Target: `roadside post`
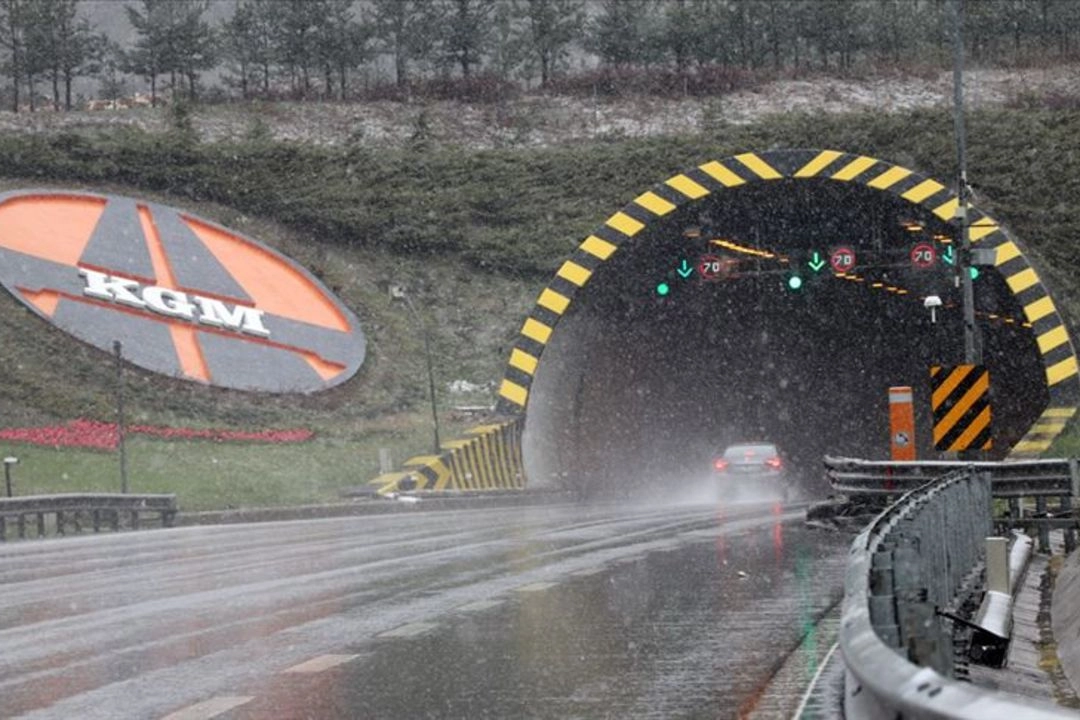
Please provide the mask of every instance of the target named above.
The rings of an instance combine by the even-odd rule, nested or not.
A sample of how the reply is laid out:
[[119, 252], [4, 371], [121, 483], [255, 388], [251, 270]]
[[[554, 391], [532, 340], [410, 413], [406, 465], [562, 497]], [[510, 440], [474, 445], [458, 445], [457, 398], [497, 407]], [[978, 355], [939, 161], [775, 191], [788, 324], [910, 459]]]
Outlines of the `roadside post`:
[[892, 461], [911, 461], [916, 460], [915, 440], [915, 426], [912, 387], [908, 386], [889, 387], [890, 447]]
[[13, 490], [11, 473], [12, 471], [12, 466], [18, 463], [18, 458], [13, 456], [8, 456], [3, 459], [5, 479], [7, 497], [13, 497]]

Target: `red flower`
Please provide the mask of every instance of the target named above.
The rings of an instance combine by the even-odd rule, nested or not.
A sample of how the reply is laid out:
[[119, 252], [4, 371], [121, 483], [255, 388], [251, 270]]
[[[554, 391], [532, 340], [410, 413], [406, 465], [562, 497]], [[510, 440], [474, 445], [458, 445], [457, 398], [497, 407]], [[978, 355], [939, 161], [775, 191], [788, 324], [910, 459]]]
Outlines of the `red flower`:
[[[0, 440], [56, 447], [68, 447], [113, 450], [117, 447], [119, 438], [116, 424], [83, 419], [76, 419], [65, 424], [32, 428], [18, 428], [0, 429]], [[220, 429], [198, 429], [140, 425], [134, 425], [127, 428], [128, 433], [145, 435], [158, 438], [191, 440], [202, 439], [220, 442], [260, 442], [277, 444], [303, 442], [311, 439], [314, 435], [313, 431], [303, 428], [255, 431]]]

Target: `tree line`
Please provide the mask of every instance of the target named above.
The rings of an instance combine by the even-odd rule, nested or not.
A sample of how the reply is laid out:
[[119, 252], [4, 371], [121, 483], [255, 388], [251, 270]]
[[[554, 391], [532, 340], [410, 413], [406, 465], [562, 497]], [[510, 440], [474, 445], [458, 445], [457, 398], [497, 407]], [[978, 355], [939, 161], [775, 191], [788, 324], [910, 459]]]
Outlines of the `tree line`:
[[[868, 66], [941, 67], [950, 57], [953, 0], [236, 0], [231, 16], [215, 24], [206, 19], [212, 0], [139, 0], [123, 5], [136, 37], [128, 47], [109, 41], [81, 11], [79, 0], [0, 0], [0, 67], [9, 108], [36, 108], [46, 96], [55, 109], [73, 109], [72, 85], [77, 78], [96, 79], [100, 96], [109, 100], [123, 94], [134, 77], [146, 83], [152, 104], [164, 95], [199, 100], [202, 75], [214, 70], [221, 83], [216, 94], [242, 98], [347, 99], [379, 93], [396, 98], [438, 87], [450, 97], [476, 86], [574, 91], [591, 84], [594, 93], [637, 74], [659, 73], [668, 87], [705, 93], [729, 89], [732, 72], [847, 72]], [[965, 0], [965, 35], [969, 54], [976, 62], [1004, 64], [1074, 58], [1080, 42], [1080, 3], [1075, 0]]]

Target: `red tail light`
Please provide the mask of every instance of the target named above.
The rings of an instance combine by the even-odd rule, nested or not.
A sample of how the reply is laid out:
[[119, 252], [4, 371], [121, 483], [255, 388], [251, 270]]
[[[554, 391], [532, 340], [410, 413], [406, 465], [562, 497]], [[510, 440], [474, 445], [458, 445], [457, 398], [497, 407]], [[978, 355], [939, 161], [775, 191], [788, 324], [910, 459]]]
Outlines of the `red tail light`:
[[773, 457], [769, 458], [765, 461], [766, 466], [773, 470], [782, 470], [782, 460], [778, 457]]
[[726, 470], [728, 466], [728, 462], [722, 458], [715, 458], [713, 464], [715, 470], [722, 472]]

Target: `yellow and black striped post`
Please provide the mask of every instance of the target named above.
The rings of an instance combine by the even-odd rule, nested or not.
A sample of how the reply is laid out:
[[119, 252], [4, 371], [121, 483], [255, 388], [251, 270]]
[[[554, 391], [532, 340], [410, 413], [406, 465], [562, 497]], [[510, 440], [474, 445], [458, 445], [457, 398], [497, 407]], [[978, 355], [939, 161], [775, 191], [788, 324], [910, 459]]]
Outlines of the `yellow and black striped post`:
[[931, 402], [933, 417], [933, 436], [935, 447], [938, 451], [958, 452], [968, 450], [988, 450], [992, 448], [991, 409], [989, 394], [990, 380], [988, 369], [982, 365], [965, 364], [954, 366], [932, 366], [930, 371], [932, 395]]

